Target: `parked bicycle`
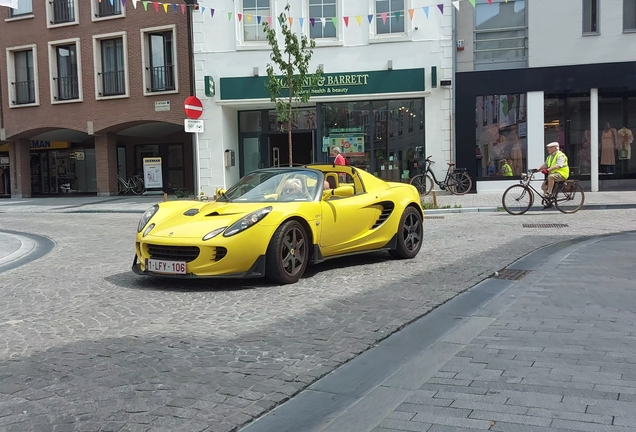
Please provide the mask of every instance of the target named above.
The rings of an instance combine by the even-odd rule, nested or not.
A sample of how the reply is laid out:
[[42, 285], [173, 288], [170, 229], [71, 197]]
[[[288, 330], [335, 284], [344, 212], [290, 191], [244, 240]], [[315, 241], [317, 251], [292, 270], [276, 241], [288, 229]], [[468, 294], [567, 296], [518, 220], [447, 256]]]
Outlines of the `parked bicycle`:
[[130, 191], [137, 195], [143, 193], [145, 188], [143, 179], [140, 175], [136, 174], [132, 174], [127, 181], [120, 176], [118, 176], [118, 194], [125, 194]]
[[410, 183], [417, 188], [421, 195], [428, 195], [433, 187], [433, 183], [437, 184], [440, 189], [447, 190], [456, 195], [465, 195], [472, 187], [472, 180], [464, 168], [452, 168], [456, 165], [453, 163], [448, 163], [448, 168], [445, 179], [439, 182], [430, 166], [435, 163], [430, 155], [426, 160], [424, 172], [415, 176], [411, 179]]
[[554, 204], [557, 209], [563, 213], [574, 213], [581, 208], [585, 200], [584, 191], [578, 180], [567, 180], [556, 183], [551, 195], [546, 196], [535, 189], [531, 184], [537, 171], [535, 168], [527, 172], [522, 174], [520, 184], [510, 186], [504, 193], [502, 199], [502, 203], [505, 210], [512, 215], [521, 215], [528, 211], [534, 203], [534, 194], [541, 196], [543, 206], [550, 206]]

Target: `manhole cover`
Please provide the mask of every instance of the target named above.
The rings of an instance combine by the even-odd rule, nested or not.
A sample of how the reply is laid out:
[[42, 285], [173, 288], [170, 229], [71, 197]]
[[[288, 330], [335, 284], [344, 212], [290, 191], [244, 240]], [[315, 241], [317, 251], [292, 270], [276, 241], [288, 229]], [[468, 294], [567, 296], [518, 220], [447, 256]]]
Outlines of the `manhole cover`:
[[425, 219], [444, 219], [444, 216], [425, 216]]
[[493, 277], [498, 279], [515, 280], [519, 280], [529, 272], [526, 270], [503, 269], [502, 269], [494, 273]]
[[569, 226], [568, 224], [564, 224], [556, 223], [554, 224], [523, 224], [523, 228], [564, 228]]

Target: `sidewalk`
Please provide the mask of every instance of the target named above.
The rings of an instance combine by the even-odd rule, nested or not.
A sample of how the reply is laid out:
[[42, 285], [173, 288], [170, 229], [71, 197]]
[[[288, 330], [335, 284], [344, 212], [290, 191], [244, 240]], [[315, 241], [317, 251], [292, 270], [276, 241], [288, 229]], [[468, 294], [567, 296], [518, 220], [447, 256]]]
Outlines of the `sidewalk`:
[[636, 309], [634, 257], [636, 233], [576, 240], [543, 248], [525, 257], [420, 319], [315, 383], [288, 402], [246, 427], [243, 432], [285, 431], [374, 432], [419, 431], [433, 432], [506, 431], [633, 431], [636, 424]]
[[[0, 199], [0, 213], [23, 213], [46, 212], [81, 213], [143, 213], [148, 207], [163, 201], [163, 195], [153, 195], [151, 196], [112, 196], [108, 197], [86, 196], [66, 196], [46, 198]], [[439, 193], [437, 198], [439, 209], [433, 210], [427, 210], [427, 214], [446, 213], [458, 213], [480, 211], [493, 212], [502, 207], [501, 200], [503, 194], [469, 194], [461, 196], [449, 195]], [[585, 198], [584, 209], [603, 209], [636, 208], [636, 191], [625, 191], [623, 192], [585, 192]], [[537, 210], [541, 209], [540, 202], [536, 202], [531, 210]], [[433, 198], [432, 193], [424, 199], [431, 203]]]

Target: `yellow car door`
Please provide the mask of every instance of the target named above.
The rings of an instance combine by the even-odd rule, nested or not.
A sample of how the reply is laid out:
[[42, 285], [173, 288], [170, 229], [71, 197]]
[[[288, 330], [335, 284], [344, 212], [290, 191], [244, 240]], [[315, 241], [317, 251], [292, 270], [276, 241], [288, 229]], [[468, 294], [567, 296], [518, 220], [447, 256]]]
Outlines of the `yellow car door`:
[[323, 256], [327, 256], [364, 250], [366, 245], [369, 231], [381, 215], [381, 207], [374, 204], [374, 196], [365, 193], [347, 197], [335, 197], [321, 201], [322, 220], [321, 227], [320, 245]]

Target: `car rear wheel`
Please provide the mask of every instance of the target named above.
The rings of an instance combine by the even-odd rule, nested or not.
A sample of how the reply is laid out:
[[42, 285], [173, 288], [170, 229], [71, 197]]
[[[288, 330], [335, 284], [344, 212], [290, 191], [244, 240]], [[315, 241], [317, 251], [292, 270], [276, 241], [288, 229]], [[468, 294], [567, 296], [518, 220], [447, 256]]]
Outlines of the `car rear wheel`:
[[281, 284], [288, 284], [297, 282], [304, 272], [308, 263], [309, 255], [309, 240], [306, 232], [304, 228], [299, 222], [293, 220], [285, 223], [278, 228], [271, 239], [266, 256], [266, 277], [273, 282]]
[[407, 259], [414, 258], [418, 253], [421, 248], [423, 235], [423, 231], [422, 218], [419, 212], [413, 207], [407, 207], [403, 213], [398, 231], [397, 248], [389, 251], [394, 258]]

